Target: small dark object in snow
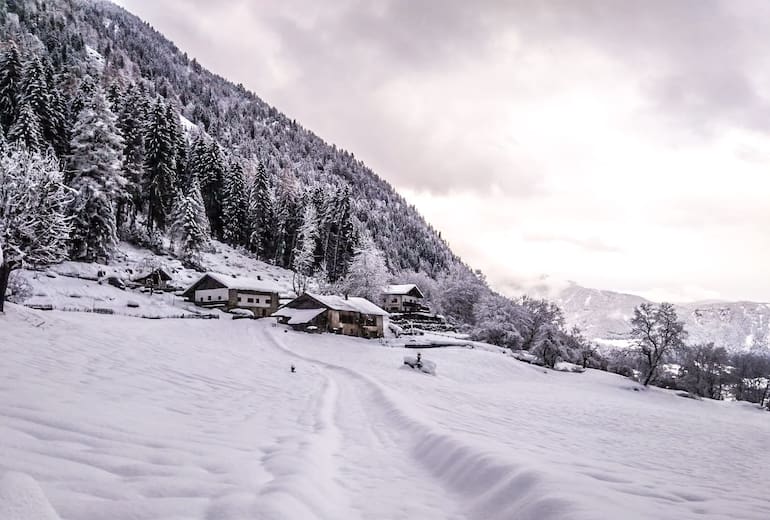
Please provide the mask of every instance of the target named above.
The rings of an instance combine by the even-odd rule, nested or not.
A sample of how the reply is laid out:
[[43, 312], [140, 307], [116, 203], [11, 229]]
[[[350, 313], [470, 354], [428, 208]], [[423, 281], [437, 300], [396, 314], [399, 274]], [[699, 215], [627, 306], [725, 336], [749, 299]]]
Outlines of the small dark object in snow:
[[436, 366], [434, 362], [430, 361], [423, 361], [419, 355], [419, 358], [408, 356], [404, 357], [403, 365], [430, 375], [436, 375]]
[[294, 373], [296, 372], [296, 368], [295, 365], [292, 364], [290, 367], [291, 372]]
[[287, 333], [289, 331], [285, 330], [284, 329], [284, 333]]

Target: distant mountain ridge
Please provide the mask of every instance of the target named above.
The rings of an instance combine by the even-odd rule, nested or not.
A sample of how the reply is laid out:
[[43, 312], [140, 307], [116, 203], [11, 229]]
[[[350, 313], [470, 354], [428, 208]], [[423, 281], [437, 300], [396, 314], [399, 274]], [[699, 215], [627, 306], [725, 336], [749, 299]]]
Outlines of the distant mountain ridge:
[[[703, 301], [676, 304], [677, 313], [685, 323], [689, 336], [688, 341], [692, 343], [712, 342], [729, 350], [770, 349], [770, 304], [753, 302]], [[552, 296], [564, 311], [566, 320], [569, 326], [575, 325], [581, 328], [588, 339], [621, 340], [629, 338], [630, 322], [635, 307], [645, 302], [654, 303], [640, 296], [610, 291], [586, 288], [572, 282]]]

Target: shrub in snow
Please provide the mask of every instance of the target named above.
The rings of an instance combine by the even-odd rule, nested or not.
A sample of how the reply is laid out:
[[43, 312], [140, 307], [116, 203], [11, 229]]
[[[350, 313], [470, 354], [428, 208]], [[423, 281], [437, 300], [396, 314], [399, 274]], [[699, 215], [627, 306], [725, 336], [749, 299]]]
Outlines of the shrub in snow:
[[32, 296], [33, 289], [29, 281], [25, 277], [20, 275], [17, 273], [12, 273], [8, 282], [7, 295], [7, 299], [13, 303], [21, 303]]
[[66, 256], [66, 248], [71, 226], [64, 212], [71, 200], [71, 193], [64, 185], [58, 162], [52, 155], [32, 152], [22, 146], [12, 145], [4, 149], [0, 157], [0, 313], [3, 309], [3, 304], [10, 272], [25, 265], [44, 265], [62, 261]]

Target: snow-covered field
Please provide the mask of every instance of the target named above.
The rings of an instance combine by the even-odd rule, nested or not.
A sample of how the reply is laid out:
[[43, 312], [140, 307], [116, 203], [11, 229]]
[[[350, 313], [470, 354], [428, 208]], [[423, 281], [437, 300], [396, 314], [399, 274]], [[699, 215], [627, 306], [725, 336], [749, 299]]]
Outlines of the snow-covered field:
[[460, 348], [424, 350], [423, 356], [439, 365], [436, 377], [401, 368], [402, 357], [415, 351], [388, 347], [378, 341], [289, 332], [267, 320], [153, 320], [82, 313], [41, 312], [10, 305], [0, 324], [0, 519], [126, 520], [161, 519], [525, 519], [770, 519], [767, 472], [770, 462], [770, 414], [742, 404], [684, 399], [664, 390], [634, 391], [635, 385], [626, 378], [590, 370], [583, 374], [547, 372], [494, 351]]

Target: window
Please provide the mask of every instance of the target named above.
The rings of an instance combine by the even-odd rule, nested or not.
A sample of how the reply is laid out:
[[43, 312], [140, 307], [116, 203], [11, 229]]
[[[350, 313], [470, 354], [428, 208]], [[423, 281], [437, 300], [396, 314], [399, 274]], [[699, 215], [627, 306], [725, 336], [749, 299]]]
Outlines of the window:
[[222, 296], [220, 295], [216, 298], [219, 300], [223, 299], [222, 298]]
[[210, 294], [207, 298], [208, 301], [211, 301], [211, 297]]
[[238, 296], [237, 300], [240, 304], [242, 302], [242, 298], [239, 296]]
[[271, 304], [271, 298], [266, 298], [264, 303], [267, 304]]
[[261, 303], [260, 302], [259, 298], [257, 298], [256, 301], [257, 304]]
[[398, 304], [398, 301], [396, 297], [395, 296], [392, 300], [392, 303], [396, 304], [397, 302]]
[[248, 298], [247, 301], [249, 303], [254, 303], [254, 298]]

